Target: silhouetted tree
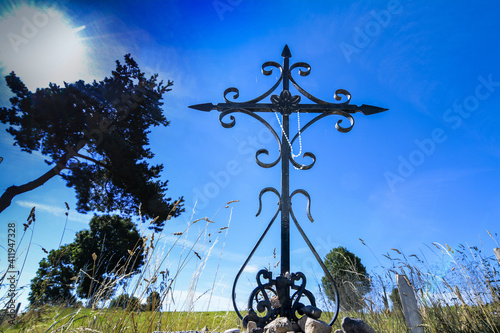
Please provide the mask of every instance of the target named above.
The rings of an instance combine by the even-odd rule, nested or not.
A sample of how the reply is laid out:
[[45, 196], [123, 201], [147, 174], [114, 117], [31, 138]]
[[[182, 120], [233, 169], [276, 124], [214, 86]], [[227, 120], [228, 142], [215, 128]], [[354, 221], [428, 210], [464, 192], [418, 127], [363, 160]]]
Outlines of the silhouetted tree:
[[146, 300], [145, 309], [147, 311], [157, 311], [161, 310], [162, 306], [161, 302], [162, 300], [161, 295], [156, 291], [152, 291], [148, 296]]
[[[361, 259], [348, 250], [344, 247], [340, 246], [331, 250], [325, 257], [324, 263], [330, 273], [334, 279], [338, 289], [341, 308], [347, 311], [356, 311], [361, 309], [364, 304], [362, 301], [363, 296], [371, 290], [371, 281], [366, 271], [366, 267], [361, 263]], [[328, 298], [334, 301], [339, 301], [334, 298], [334, 293], [329, 279], [325, 275], [322, 279], [323, 287]]]
[[75, 268], [78, 272], [82, 272], [76, 291], [78, 296], [84, 298], [91, 298], [95, 292], [104, 286], [112, 287], [118, 276], [137, 273], [144, 262], [143, 248], [143, 239], [137, 229], [136, 225], [129, 219], [123, 219], [116, 215], [111, 216], [105, 215], [103, 216], [94, 216], [89, 223], [90, 229], [86, 229], [81, 231], [76, 234], [75, 241], [71, 244], [72, 248], [72, 262]]
[[35, 307], [45, 304], [60, 304], [65, 303], [73, 304], [76, 299], [73, 290], [76, 285], [76, 295], [81, 298], [89, 299], [89, 303], [93, 303], [93, 298], [98, 291], [106, 291], [105, 296], [112, 294], [117, 285], [126, 281], [128, 277], [138, 272], [144, 263], [143, 246], [143, 239], [139, 233], [135, 224], [129, 219], [124, 219], [117, 216], [103, 215], [105, 216], [94, 216], [90, 222], [90, 229], [82, 230], [76, 234], [75, 241], [49, 253], [48, 258], [40, 261], [40, 266], [35, 277], [31, 282], [31, 289], [29, 297], [30, 306]]
[[130, 311], [133, 311], [142, 310], [141, 303], [140, 305], [140, 300], [136, 297], [135, 296], [131, 297], [127, 294], [125, 293], [120, 295], [116, 298], [112, 299], [110, 303], [109, 308], [121, 308], [125, 310], [126, 309]]
[[150, 127], [169, 125], [162, 111], [162, 98], [174, 83], [159, 81], [157, 74], [147, 78], [130, 55], [126, 55], [124, 65], [116, 60], [116, 70], [102, 81], [89, 84], [81, 80], [63, 87], [51, 83], [48, 87], [31, 92], [14, 72], [6, 76], [7, 84], [15, 96], [10, 99], [11, 108], [0, 108], [0, 122], [11, 125], [6, 131], [14, 137], [15, 143], [24, 151], [30, 153], [37, 151], [47, 157], [46, 164], [53, 166], [37, 179], [22, 185], [14, 185], [7, 188], [0, 198], [0, 213], [7, 208], [15, 196], [39, 187], [55, 176], [59, 176], [66, 181], [67, 186], [76, 189], [77, 211], [82, 212], [96, 211], [109, 212], [119, 210], [125, 214], [137, 214], [140, 206], [143, 216], [150, 218], [159, 217], [152, 226], [156, 231], [161, 230], [166, 220], [172, 216], [178, 216], [182, 211], [182, 198], [173, 203], [171, 198], [166, 198], [167, 182], [159, 180], [164, 165], [149, 165], [148, 161], [155, 155], [148, 147]]
[[72, 292], [75, 282], [76, 273], [71, 262], [71, 250], [67, 245], [60, 248], [49, 252], [48, 257], [41, 260], [35, 277], [31, 281], [31, 290], [28, 299], [31, 307], [38, 307], [46, 304], [57, 305], [62, 304], [71, 305], [75, 304], [76, 299]]

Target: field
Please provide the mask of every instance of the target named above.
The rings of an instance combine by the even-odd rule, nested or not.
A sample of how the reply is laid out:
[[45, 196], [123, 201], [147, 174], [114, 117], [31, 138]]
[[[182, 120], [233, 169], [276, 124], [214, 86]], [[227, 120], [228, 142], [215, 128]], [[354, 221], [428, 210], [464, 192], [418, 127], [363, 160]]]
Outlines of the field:
[[103, 309], [95, 310], [83, 308], [70, 308], [46, 306], [36, 311], [31, 311], [21, 316], [15, 325], [11, 327], [5, 324], [0, 327], [2, 332], [141, 332], [166, 331], [200, 330], [206, 326], [212, 331], [224, 331], [229, 328], [238, 327], [239, 321], [235, 312], [132, 312], [119, 309]]
[[[341, 311], [339, 318], [334, 325], [334, 330], [339, 329], [342, 318], [346, 316], [362, 319], [378, 332], [391, 333], [408, 332], [397, 292], [395, 278], [396, 274], [404, 275], [414, 289], [422, 319], [422, 326], [426, 333], [480, 333], [500, 333], [500, 267], [491, 249], [483, 250], [475, 246], [461, 245], [454, 249], [444, 245], [433, 243], [427, 247], [427, 252], [407, 255], [394, 248], [384, 255], [386, 264], [378, 271], [369, 273], [372, 288], [368, 293], [360, 296], [362, 306], [356, 311]], [[109, 285], [103, 285], [91, 302], [70, 305], [46, 305], [36, 308], [31, 308], [17, 317], [12, 325], [6, 317], [0, 325], [0, 332], [140, 332], [198, 330], [206, 327], [212, 332], [222, 332], [231, 328], [241, 328], [241, 322], [233, 311], [215, 312], [182, 311], [147, 311], [132, 301], [120, 307], [110, 307]], [[160, 268], [173, 249], [164, 247], [151, 237], [145, 244], [143, 251], [148, 257], [140, 279], [136, 286], [131, 286], [132, 294], [142, 300], [146, 299], [146, 290], [161, 279]], [[170, 276], [162, 281], [166, 286], [159, 295], [163, 303], [170, 298], [175, 286], [175, 280], [190, 256], [194, 257], [194, 244], [188, 243], [180, 258], [168, 259], [179, 271], [172, 271]], [[196, 286], [204, 266], [202, 262], [193, 274], [191, 285]], [[155, 261], [155, 251], [160, 251], [163, 261]], [[6, 303], [6, 296], [2, 296], [0, 304], [4, 307]], [[428, 260], [425, 253], [435, 255], [432, 260]], [[2, 272], [1, 284], [8, 284]], [[323, 319], [327, 322], [330, 315], [326, 312]], [[357, 291], [354, 287], [350, 295], [356, 295]], [[347, 281], [351, 285], [356, 286], [356, 281]], [[203, 242], [201, 234], [196, 240]]]

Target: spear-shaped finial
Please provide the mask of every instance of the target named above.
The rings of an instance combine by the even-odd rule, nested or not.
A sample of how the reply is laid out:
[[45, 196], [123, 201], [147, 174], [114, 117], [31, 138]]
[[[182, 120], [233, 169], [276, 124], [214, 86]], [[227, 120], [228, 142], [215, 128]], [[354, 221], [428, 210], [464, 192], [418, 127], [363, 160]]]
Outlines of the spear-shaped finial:
[[282, 52], [281, 56], [285, 58], [291, 58], [292, 56], [289, 48], [286, 44]]
[[217, 108], [217, 106], [212, 104], [213, 103], [205, 103], [203, 104], [192, 105], [188, 107], [194, 109], [201, 111], [208, 112]]
[[359, 107], [359, 111], [360, 111], [365, 115], [370, 115], [375, 114], [386, 111], [389, 109], [370, 105], [366, 105], [364, 104]]

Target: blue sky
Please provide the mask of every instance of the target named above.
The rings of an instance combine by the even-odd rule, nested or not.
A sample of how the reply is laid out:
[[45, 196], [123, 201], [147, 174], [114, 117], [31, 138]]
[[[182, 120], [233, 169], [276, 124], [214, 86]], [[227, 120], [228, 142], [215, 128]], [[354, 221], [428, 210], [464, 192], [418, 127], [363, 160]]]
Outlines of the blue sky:
[[[218, 283], [214, 295], [223, 309], [235, 275], [274, 213], [276, 199], [267, 194], [263, 197], [263, 211], [257, 218], [258, 194], [263, 187], [280, 187], [280, 168], [264, 169], [255, 164], [255, 151], [263, 147], [270, 151], [269, 161], [278, 154], [277, 147], [261, 124], [242, 114], [236, 115], [236, 126], [227, 130], [220, 125], [217, 112], [204, 113], [187, 108], [192, 104], [222, 102], [225, 88], [238, 87], [241, 102], [258, 96], [274, 85], [277, 75], [265, 76], [259, 71], [264, 61], [282, 62], [281, 51], [287, 43], [292, 53], [291, 63], [303, 61], [312, 65], [311, 75], [297, 78], [300, 85], [317, 97], [334, 102], [333, 93], [340, 88], [350, 91], [353, 105], [369, 104], [389, 108], [387, 112], [370, 116], [356, 115], [353, 131], [343, 134], [335, 130], [336, 117], [326, 117], [302, 134], [303, 152], [312, 152], [318, 157], [314, 167], [307, 171], [291, 170], [290, 189], [306, 189], [312, 197], [311, 212], [316, 222], [310, 224], [305, 215], [305, 198], [294, 197], [293, 206], [303, 227], [322, 257], [332, 248], [341, 245], [358, 255], [370, 271], [383, 266], [382, 255], [395, 247], [409, 254], [419, 252], [433, 241], [455, 247], [462, 243], [482, 244], [488, 254], [498, 244], [486, 232], [497, 233], [500, 214], [500, 114], [500, 60], [498, 3], [493, 1], [452, 1], [422, 2], [401, 0], [379, 1], [269, 1], [228, 0], [206, 1], [160, 1], [142, 2], [64, 1], [48, 4], [3, 5], [0, 63], [3, 76], [13, 70], [33, 89], [55, 82], [101, 79], [110, 74], [116, 60], [131, 52], [143, 70], [174, 81], [173, 90], [165, 95], [164, 112], [171, 126], [152, 130], [151, 145], [156, 161], [165, 164], [164, 178], [169, 180], [169, 196], [185, 196], [187, 212], [167, 225], [164, 232], [166, 247], [170, 246], [174, 232], [182, 231], [190, 220], [215, 216], [197, 250], [208, 259], [197, 289], [201, 293]], [[44, 255], [42, 247], [49, 250], [72, 241], [75, 233], [87, 226], [91, 215], [76, 214], [74, 192], [55, 178], [42, 187], [14, 198], [12, 205], [0, 215], [3, 230], [10, 221], [21, 226], [35, 204], [37, 218], [31, 246], [19, 285], [28, 285]], [[48, 170], [41, 155], [19, 152], [2, 125], [0, 137], [0, 190], [32, 180]], [[310, 267], [313, 259], [297, 231], [292, 227], [292, 270], [322, 276], [318, 265]], [[279, 253], [279, 227], [277, 222], [250, 264], [255, 269], [274, 263], [273, 248]], [[178, 291], [187, 291], [198, 259], [193, 255], [176, 287]], [[4, 82], [0, 82], [0, 104], [7, 107], [10, 95]], [[204, 225], [195, 224], [184, 244], [189, 244]], [[177, 246], [168, 262], [175, 263], [183, 247]], [[71, 206], [64, 237], [62, 233], [66, 222], [64, 201]], [[271, 113], [266, 119], [279, 131], [277, 120]], [[297, 130], [297, 117], [291, 117], [291, 130]], [[254, 272], [241, 280], [243, 285], [252, 281]], [[302, 125], [312, 116], [301, 114]], [[249, 287], [242, 286], [241, 299]], [[225, 208], [230, 200], [240, 200]], [[217, 233], [230, 222], [230, 228]], [[2, 245], [7, 244], [2, 230]]]

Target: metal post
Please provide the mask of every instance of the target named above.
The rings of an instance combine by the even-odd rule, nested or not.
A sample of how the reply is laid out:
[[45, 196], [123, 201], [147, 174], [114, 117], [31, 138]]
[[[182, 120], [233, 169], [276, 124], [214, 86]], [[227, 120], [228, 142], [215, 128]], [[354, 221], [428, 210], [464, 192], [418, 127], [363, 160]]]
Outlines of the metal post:
[[[289, 114], [282, 114], [282, 134], [281, 147], [282, 157], [281, 162], [282, 166], [281, 177], [281, 194], [283, 202], [281, 209], [281, 274], [284, 275], [290, 272], [290, 257], [289, 259], [290, 246], [289, 223], [290, 225], [289, 203], [289, 167], [290, 149], [288, 141], [289, 141]], [[284, 73], [283, 84], [283, 91], [288, 91], [289, 87], [288, 71], [289, 63], [289, 57], [284, 55], [284, 62], [283, 69]]]
[[[282, 307], [281, 312], [281, 316], [288, 316], [288, 310], [290, 306], [290, 289], [288, 283], [287, 277], [290, 273], [290, 218], [289, 179], [289, 161], [291, 150], [289, 142], [289, 114], [282, 112], [282, 131], [281, 148], [282, 156], [281, 163], [282, 167], [281, 174], [281, 196], [282, 200], [281, 215], [281, 278], [276, 282], [281, 281], [277, 287], [278, 297]], [[282, 51], [283, 61], [283, 91], [289, 91], [289, 59], [291, 55], [287, 47]]]
[[[338, 89], [333, 97], [338, 101], [345, 99], [343, 102], [335, 103], [324, 101], [310, 94], [295, 81], [292, 75], [292, 69], [299, 69], [299, 75], [304, 76], [309, 75], [311, 68], [309, 64], [301, 61], [290, 66], [291, 52], [286, 44], [282, 52], [283, 65], [273, 61], [268, 61], [262, 65], [262, 73], [267, 76], [272, 74], [273, 68], [279, 70], [281, 74], [274, 86], [261, 96], [245, 102], [235, 102], [227, 100], [230, 93], [235, 100], [239, 97], [239, 89], [232, 87], [224, 91], [224, 103], [213, 104], [209, 103], [194, 105], [189, 108], [207, 112], [215, 110], [220, 112], [219, 120], [224, 128], [232, 128], [235, 124], [235, 118], [231, 115], [228, 123], [222, 119], [233, 113], [244, 113], [260, 121], [272, 134], [279, 146], [280, 155], [274, 162], [264, 162], [259, 158], [262, 154], [269, 155], [267, 148], [256, 151], [256, 162], [260, 167], [271, 168], [281, 162], [281, 192], [271, 187], [264, 188], [259, 195], [259, 207], [257, 215], [260, 215], [262, 194], [272, 191], [278, 198], [279, 207], [262, 235], [239, 271], [234, 281], [232, 294], [233, 304], [237, 315], [245, 321], [251, 320], [256, 322], [260, 328], [278, 316], [286, 317], [297, 322], [296, 313], [302, 313], [301, 309], [306, 309], [303, 303], [306, 299], [315, 308], [315, 299], [312, 293], [305, 288], [306, 278], [302, 272], [292, 273], [290, 269], [290, 217], [323, 270], [333, 289], [332, 293], [335, 303], [334, 316], [330, 322], [331, 326], [338, 315], [339, 307], [338, 293], [333, 278], [299, 224], [292, 210], [291, 201], [294, 195], [302, 193], [308, 200], [307, 213], [309, 220], [313, 221], [310, 211], [310, 196], [304, 189], [297, 189], [290, 194], [289, 175], [290, 162], [296, 169], [307, 170], [312, 168], [316, 160], [315, 154], [307, 152], [302, 155], [313, 160], [310, 164], [297, 163], [291, 153], [294, 141], [309, 127], [317, 121], [329, 115], [337, 115], [349, 120], [350, 126], [344, 127], [340, 125], [342, 120], [337, 121], [336, 129], [343, 133], [349, 132], [355, 124], [352, 114], [359, 112], [369, 115], [386, 111], [387, 109], [364, 104], [360, 106], [349, 104], [351, 96], [347, 90]], [[273, 280], [271, 271], [262, 270], [257, 273], [256, 280], [258, 285], [250, 295], [248, 303], [248, 314], [244, 319], [236, 306], [236, 286], [238, 279], [278, 215], [281, 214], [281, 274]], [[290, 113], [318, 113], [319, 114], [305, 125], [291, 138], [289, 130]], [[273, 112], [281, 115], [280, 127], [281, 135], [263, 118], [257, 114], [259, 112], [267, 113]], [[290, 93], [290, 82], [303, 95], [315, 103], [299, 104], [301, 97]], [[282, 82], [282, 92], [278, 95], [271, 95], [278, 87]], [[258, 103], [270, 95], [271, 103]], [[270, 302], [277, 296], [279, 302]]]

